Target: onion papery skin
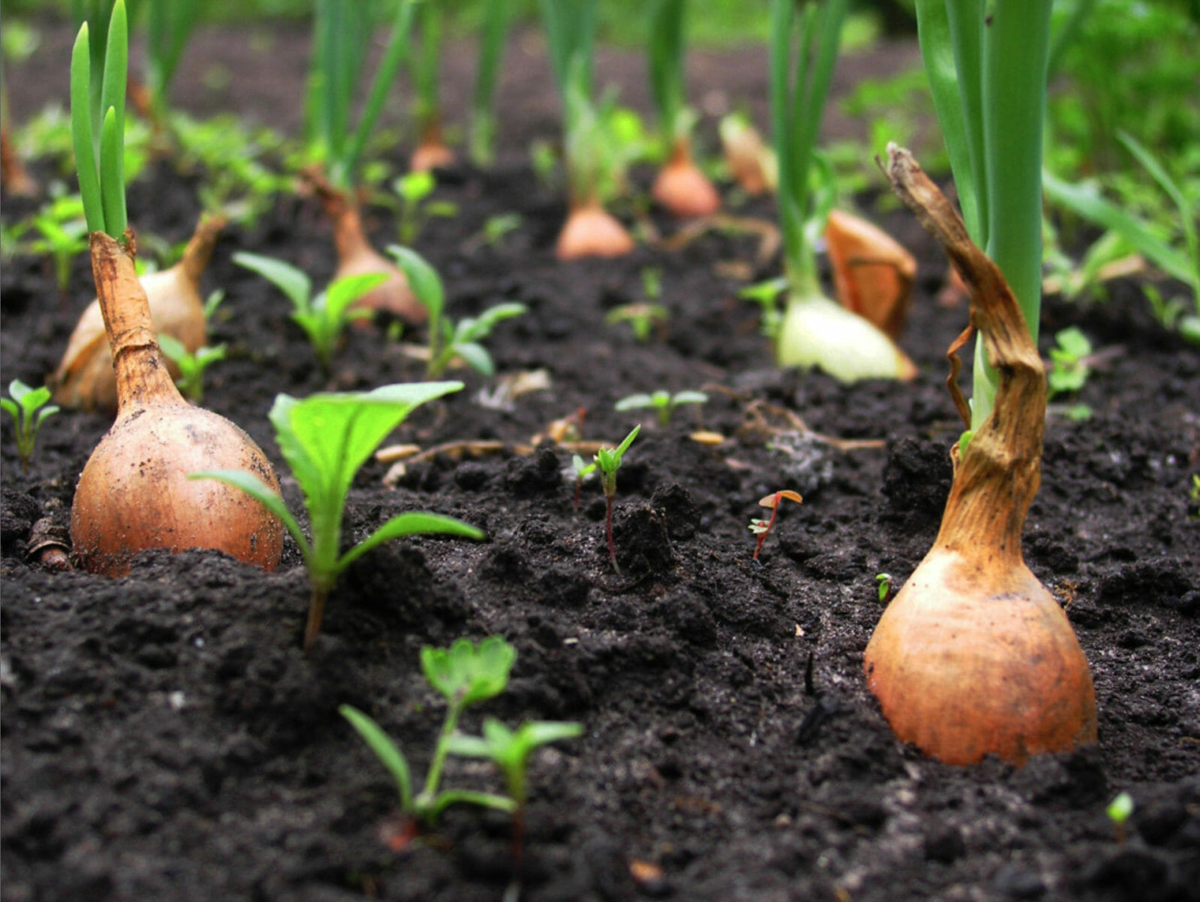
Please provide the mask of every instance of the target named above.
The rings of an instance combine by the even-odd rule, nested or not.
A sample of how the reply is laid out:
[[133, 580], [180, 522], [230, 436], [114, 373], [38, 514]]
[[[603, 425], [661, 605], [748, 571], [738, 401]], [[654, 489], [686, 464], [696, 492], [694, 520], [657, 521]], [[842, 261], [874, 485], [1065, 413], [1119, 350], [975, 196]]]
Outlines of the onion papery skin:
[[652, 186], [651, 192], [653, 200], [674, 216], [680, 218], [698, 218], [716, 213], [721, 208], [721, 198], [714, 185], [695, 164], [691, 157], [686, 140], [676, 145], [669, 161], [659, 172]]
[[188, 473], [213, 469], [249, 470], [278, 492], [278, 484], [270, 464], [248, 435], [220, 415], [184, 403], [168, 408], [138, 408], [120, 416], [92, 454], [79, 479], [72, 508], [71, 535], [75, 554], [83, 569], [110, 576], [127, 575], [134, 554], [157, 547], [176, 552], [192, 548], [215, 549], [269, 571], [276, 569], [282, 553], [283, 529], [281, 522], [248, 494], [215, 480], [187, 480]]
[[1096, 698], [1088, 665], [1065, 613], [1023, 563], [1013, 564], [1001, 580], [988, 575], [989, 564], [944, 548], [934, 548], [887, 607], [863, 655], [867, 682], [897, 738], [950, 765], [976, 764], [989, 754], [1020, 766], [1032, 755], [1066, 750], [1097, 740]]
[[827, 221], [825, 236], [838, 301], [848, 309], [869, 321], [894, 340], [900, 336], [906, 319], [917, 269], [916, 260], [890, 236], [870, 222], [838, 210], [831, 210]]
[[119, 403], [116, 421], [88, 459], [77, 485], [71, 515], [71, 539], [77, 560], [86, 570], [115, 577], [127, 573], [133, 556], [150, 548], [178, 551], [190, 548], [216, 549], [271, 571], [277, 566], [282, 552], [283, 525], [272, 512], [238, 489], [212, 480], [188, 480], [189, 473], [215, 469], [249, 470], [277, 492], [279, 486], [267, 457], [239, 427], [214, 413], [189, 405], [180, 395], [167, 370], [152, 329], [146, 297], [134, 269], [131, 235], [127, 235], [125, 247], [101, 232], [91, 235], [92, 266], [115, 368]]
[[557, 241], [556, 254], [559, 259], [566, 260], [588, 257], [615, 257], [630, 253], [634, 247], [634, 241], [623, 225], [596, 202], [572, 208]]

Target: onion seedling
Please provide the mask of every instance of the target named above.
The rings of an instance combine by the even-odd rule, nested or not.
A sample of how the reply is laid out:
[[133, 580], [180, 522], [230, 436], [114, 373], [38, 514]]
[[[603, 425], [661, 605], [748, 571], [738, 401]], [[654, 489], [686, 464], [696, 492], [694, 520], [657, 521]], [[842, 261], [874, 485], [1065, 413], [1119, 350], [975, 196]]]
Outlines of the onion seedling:
[[539, 0], [546, 29], [552, 64], [561, 99], [564, 127], [564, 141], [568, 186], [568, 216], [556, 243], [556, 254], [561, 259], [595, 256], [608, 257], [624, 255], [633, 249], [633, 239], [622, 225], [602, 205], [619, 186], [621, 154], [612, 146], [604, 118], [593, 101], [593, 57], [596, 0]]
[[314, 32], [315, 40], [308, 106], [310, 140], [314, 151], [324, 162], [324, 176], [314, 169], [304, 173], [320, 199], [333, 227], [339, 265], [334, 278], [384, 272], [388, 278], [355, 302], [360, 308], [388, 313], [413, 324], [424, 322], [424, 310], [413, 297], [400, 271], [372, 248], [365, 236], [354, 193], [360, 160], [377, 121], [406, 50], [416, 0], [401, 0], [396, 4], [386, 48], [363, 105], [356, 130], [350, 133], [349, 116], [361, 73], [363, 49], [371, 33], [373, 4], [330, 0], [317, 0]]
[[201, 8], [200, 0], [173, 0], [173, 2], [151, 2], [146, 4], [146, 40], [147, 76], [144, 101], [140, 102], [139, 94], [134, 92], [133, 99], [140, 112], [150, 121], [156, 134], [161, 134], [169, 120], [168, 92], [182, 54]]
[[686, 104], [684, 53], [684, 18], [686, 0], [656, 0], [651, 9], [651, 31], [649, 39], [651, 95], [656, 109], [659, 130], [668, 148], [668, 160], [656, 178], [651, 191], [652, 197], [670, 213], [683, 218], [711, 215], [720, 208], [720, 196], [712, 183], [694, 162], [691, 149], [691, 134], [697, 119], [695, 112]]
[[358, 558], [381, 543], [395, 538], [418, 534], [444, 534], [474, 539], [484, 539], [483, 531], [453, 518], [431, 513], [407, 512], [394, 516], [344, 553], [340, 553], [344, 507], [354, 476], [386, 436], [399, 425], [416, 406], [463, 388], [462, 382], [435, 382], [416, 384], [392, 384], [369, 392], [319, 393], [300, 400], [284, 394], [278, 395], [269, 415], [280, 449], [305, 497], [312, 536], [310, 543], [280, 497], [253, 472], [232, 469], [210, 470], [189, 474], [192, 480], [216, 480], [236, 488], [270, 508], [277, 515], [299, 547], [310, 577], [311, 601], [304, 636], [304, 650], [310, 650], [319, 633], [326, 599], [341, 573]]
[[[200, 292], [200, 280], [209, 262], [225, 220], [218, 216], [202, 216], [179, 261], [168, 269], [139, 276], [139, 282], [146, 296], [153, 328], [158, 336], [169, 336], [182, 344], [187, 353], [195, 353], [206, 344], [208, 319]], [[117, 407], [117, 383], [100, 303], [97, 298], [84, 310], [73, 331], [59, 365], [51, 380], [55, 388], [55, 400], [66, 407], [111, 410]], [[168, 371], [177, 379], [182, 373], [174, 359], [168, 357]]]
[[618, 400], [614, 406], [617, 411], [624, 411], [649, 408], [655, 410], [660, 426], [667, 426], [676, 408], [683, 404], [705, 404], [709, 397], [703, 392], [691, 390], [684, 390], [673, 394], [665, 390], [657, 390], [652, 393], [637, 393]]
[[[1046, 400], [1046, 374], [1023, 314], [1000, 269], [969, 238], [963, 221], [906, 151], [891, 144], [886, 172], [895, 190], [944, 248], [971, 291], [971, 322], [977, 326], [999, 378], [988, 417], [960, 444], [953, 482], [935, 544], [885, 610], [863, 655], [866, 678], [896, 736], [949, 764], [972, 764], [991, 754], [1018, 765], [1034, 754], [1065, 750], [1097, 739], [1096, 699], [1088, 665], [1064, 611], [1024, 563], [1020, 547], [1024, 519], [1038, 487]], [[999, 5], [989, 28], [1025, 30], [1018, 5]], [[970, 417], [965, 400], [951, 380], [951, 390], [964, 421]], [[1016, 19], [1000, 23], [1001, 12]]]
[[908, 379], [916, 375], [914, 365], [879, 328], [826, 297], [820, 287], [814, 242], [823, 229], [832, 201], [832, 192], [814, 192], [817, 137], [829, 89], [848, 0], [832, 0], [800, 6], [793, 0], [771, 0], [770, 82], [773, 132], [778, 162], [778, 202], [784, 246], [784, 267], [788, 285], [788, 299], [776, 342], [776, 358], [779, 366], [819, 367], [845, 383], [866, 378]]
[[617, 474], [622, 462], [623, 455], [628, 449], [640, 431], [640, 426], [635, 426], [616, 448], [600, 447], [593, 458], [599, 468], [602, 487], [606, 503], [606, 537], [609, 554], [615, 571], [619, 574], [621, 569], [618, 564], [613, 536], [613, 507], [617, 490]]
[[455, 359], [459, 359], [484, 376], [494, 375], [495, 366], [490, 354], [482, 343], [491, 333], [499, 322], [524, 314], [528, 309], [525, 305], [514, 302], [503, 303], [489, 308], [476, 317], [465, 317], [455, 323], [444, 316], [444, 288], [437, 272], [424, 258], [412, 250], [393, 245], [388, 249], [404, 273], [417, 299], [428, 310], [429, 326], [429, 358], [426, 374], [429, 379], [437, 378]]
[[[93, 273], [115, 373], [116, 421], [89, 458], [77, 484], [71, 514], [71, 537], [76, 557], [87, 570], [117, 577], [127, 572], [134, 554], [152, 548], [179, 550], [195, 547], [216, 549], [269, 570], [277, 566], [282, 551], [283, 525], [267, 506], [226, 485], [191, 483], [188, 472], [207, 468], [233, 468], [258, 472], [264, 495], [278, 502], [278, 485], [268, 459], [245, 433], [223, 418], [187, 403], [174, 385], [157, 344], [147, 293], [136, 274], [134, 238], [126, 223], [123, 135], [128, 38], [124, 0], [115, 0], [107, 33], [98, 110], [93, 108], [88, 22], [81, 26], [71, 57], [71, 120], [79, 183], [89, 229]], [[102, 122], [98, 159], [92, 129], [94, 119]]]
[[14, 422], [16, 444], [23, 472], [27, 472], [34, 453], [38, 431], [45, 419], [59, 412], [60, 408], [54, 405], [47, 405], [51, 395], [50, 389], [44, 386], [36, 390], [19, 380], [12, 380], [8, 389], [10, 398], [0, 398], [0, 408], [9, 413]]
[[455, 154], [444, 140], [439, 87], [443, 15], [442, 3], [416, 2], [419, 33], [419, 41], [409, 59], [411, 75], [415, 86], [414, 114], [419, 139], [410, 159], [410, 169], [419, 172], [448, 167], [454, 162]]
[[233, 258], [234, 262], [261, 275], [281, 290], [292, 301], [293, 309], [291, 317], [303, 330], [311, 343], [323, 373], [329, 376], [333, 354], [344, 331], [352, 322], [370, 317], [370, 312], [354, 305], [364, 296], [387, 280], [388, 276], [380, 272], [338, 277], [322, 292], [313, 297], [311, 279], [299, 269], [276, 259], [239, 251]]
[[790, 500], [798, 504], [803, 500], [800, 494], [791, 490], [780, 490], [759, 500], [758, 505], [772, 510], [769, 520], [753, 519], [748, 527], [757, 537], [753, 558], [757, 561], [761, 549], [776, 520], [779, 507], [783, 500]]
[[490, 166], [494, 158], [496, 130], [496, 119], [494, 111], [494, 100], [499, 68], [502, 58], [509, 25], [509, 0], [485, 0], [484, 18], [470, 116], [469, 151], [472, 162], [481, 167]]

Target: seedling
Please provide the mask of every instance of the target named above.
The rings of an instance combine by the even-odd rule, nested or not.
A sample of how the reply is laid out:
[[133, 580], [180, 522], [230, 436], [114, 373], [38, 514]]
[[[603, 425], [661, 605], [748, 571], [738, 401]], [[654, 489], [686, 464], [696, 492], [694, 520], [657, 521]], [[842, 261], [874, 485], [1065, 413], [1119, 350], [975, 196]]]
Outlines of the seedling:
[[572, 454], [572, 471], [574, 475], [574, 487], [573, 506], [576, 511], [580, 509], [581, 494], [583, 483], [596, 472], [598, 465], [596, 461], [587, 464], [579, 454]]
[[341, 705], [338, 710], [352, 725], [393, 777], [399, 792], [402, 812], [413, 822], [413, 827], [431, 827], [444, 809], [455, 803], [474, 804], [513, 813], [517, 806], [513, 799], [495, 794], [464, 790], [439, 790], [446, 759], [451, 752], [458, 723], [465, 708], [494, 697], [505, 689], [516, 655], [515, 650], [499, 636], [491, 636], [476, 645], [466, 638], [459, 639], [449, 649], [421, 648], [421, 665], [427, 680], [447, 701], [447, 711], [421, 791], [414, 796], [410, 766], [399, 748], [369, 716], [349, 705]]
[[1088, 361], [1093, 352], [1093, 347], [1087, 337], [1076, 327], [1071, 326], [1055, 334], [1056, 346], [1050, 350], [1052, 366], [1047, 375], [1048, 399], [1058, 394], [1073, 394], [1082, 389], [1091, 372]]
[[632, 328], [636, 340], [641, 343], [648, 342], [656, 325], [665, 325], [669, 319], [669, 312], [664, 305], [652, 303], [637, 303], [618, 306], [609, 311], [605, 318], [606, 324], [614, 324], [627, 321]]
[[226, 354], [226, 345], [199, 348], [193, 353], [189, 352], [182, 342], [165, 333], [160, 333], [158, 337], [160, 349], [167, 358], [176, 363], [180, 371], [180, 376], [176, 381], [177, 386], [186, 399], [198, 404], [202, 401], [204, 373], [210, 365], [225, 358]]
[[398, 227], [398, 240], [401, 245], [408, 246], [413, 244], [423, 225], [426, 218], [430, 216], [453, 217], [459, 212], [456, 204], [446, 201], [434, 201], [426, 202], [436, 187], [436, 178], [430, 170], [416, 170], [392, 181], [392, 187], [400, 200], [400, 209]]
[[1195, 507], [1195, 511], [1190, 515], [1190, 519], [1196, 520], [1200, 520], [1200, 474], [1192, 474], [1190, 487], [1188, 491], [1188, 497]]
[[[538, 747], [554, 741], [581, 735], [582, 727], [575, 723], [525, 722], [514, 732], [493, 718], [485, 719], [483, 737], [457, 734], [457, 726], [466, 708], [494, 697], [505, 689], [516, 657], [515, 649], [500, 636], [491, 636], [476, 645], [466, 638], [457, 640], [449, 649], [422, 648], [421, 665], [428, 682], [447, 700], [447, 711], [421, 791], [414, 796], [410, 766], [399, 748], [368, 715], [346, 704], [338, 709], [380, 759], [397, 784], [403, 813], [412, 823], [412, 829], [432, 827], [439, 815], [450, 805], [465, 803], [512, 813], [519, 847], [523, 811], [528, 795], [527, 767], [530, 755]], [[506, 783], [507, 795], [456, 789], [439, 789], [447, 756], [452, 755], [486, 757], [498, 763]]]
[[685, 390], [672, 394], [665, 390], [657, 390], [650, 394], [642, 393], [634, 394], [618, 400], [614, 406], [617, 411], [626, 411], [636, 409], [652, 408], [656, 411], [659, 424], [664, 427], [668, 425], [676, 408], [684, 404], [705, 404], [709, 397], [701, 391]]
[[369, 273], [335, 279], [326, 290], [313, 297], [311, 279], [299, 269], [279, 260], [239, 251], [233, 255], [234, 262], [261, 275], [273, 283], [291, 300], [293, 307], [292, 319], [302, 328], [313, 347], [322, 371], [328, 376], [334, 351], [346, 327], [356, 319], [371, 318], [371, 311], [350, 306], [387, 280], [387, 275], [382, 273]]
[[1135, 807], [1133, 797], [1127, 792], [1121, 792], [1112, 800], [1106, 808], [1106, 814], [1114, 825], [1116, 842], [1120, 845], [1124, 843], [1126, 835], [1126, 824]]
[[469, 151], [472, 162], [481, 167], [490, 166], [493, 160], [496, 130], [496, 118], [494, 110], [494, 97], [498, 71], [503, 54], [510, 18], [508, 0], [487, 0], [482, 31], [479, 46], [475, 85], [472, 100], [470, 126]]
[[32, 226], [40, 236], [29, 243], [29, 250], [34, 253], [49, 255], [53, 261], [57, 287], [65, 299], [69, 283], [71, 263], [78, 255], [88, 250], [87, 229], [81, 197], [77, 196], [60, 198], [48, 205], [33, 219]]
[[203, 312], [204, 318], [207, 323], [211, 323], [216, 315], [218, 309], [225, 299], [225, 293], [224, 289], [215, 289], [208, 295], [203, 304]]
[[16, 442], [23, 472], [27, 472], [34, 453], [38, 431], [45, 419], [59, 412], [60, 408], [54, 405], [46, 406], [51, 396], [51, 390], [44, 386], [35, 390], [19, 380], [13, 380], [9, 386], [9, 398], [0, 398], [0, 407], [12, 416], [16, 431]]
[[457, 358], [484, 376], [492, 376], [496, 368], [490, 354], [481, 342], [488, 337], [499, 322], [524, 314], [528, 308], [523, 304], [512, 302], [499, 304], [487, 309], [477, 317], [466, 317], [455, 323], [444, 317], [444, 287], [436, 270], [421, 256], [410, 249], [392, 245], [388, 249], [407, 279], [413, 294], [429, 313], [429, 360], [426, 373], [428, 379], [436, 378]]
[[892, 594], [892, 576], [887, 573], [880, 573], [875, 575], [875, 579], [877, 586], [877, 594], [878, 600], [881, 604], [886, 602]]
[[779, 304], [779, 297], [787, 288], [787, 279], [780, 277], [744, 287], [738, 293], [739, 298], [752, 301], [760, 306], [760, 333], [769, 339], [776, 340], [779, 336], [784, 316]]
[[463, 251], [472, 252], [482, 246], [499, 247], [505, 236], [521, 227], [523, 220], [521, 214], [513, 212], [499, 214], [488, 217], [485, 221], [481, 230], [463, 245]]
[[783, 500], [790, 500], [796, 503], [802, 503], [802, 498], [799, 493], [789, 490], [780, 490], [759, 500], [758, 505], [772, 510], [769, 520], [753, 519], [748, 527], [757, 537], [753, 558], [757, 560], [764, 542], [774, 525], [778, 514], [778, 509]]
[[640, 430], [640, 424], [634, 428], [616, 448], [601, 447], [595, 455], [594, 459], [600, 470], [602, 487], [606, 502], [606, 536], [609, 553], [615, 571], [619, 574], [620, 570], [617, 560], [612, 528], [613, 506], [617, 489], [617, 473], [621, 465], [623, 456], [634, 440]]
[[303, 648], [309, 651], [319, 633], [325, 602], [340, 574], [359, 557], [385, 541], [415, 534], [443, 534], [482, 540], [484, 532], [456, 519], [432, 513], [408, 512], [396, 515], [344, 553], [339, 553], [345, 502], [355, 474], [381, 442], [417, 406], [462, 388], [461, 381], [387, 385], [369, 392], [315, 394], [301, 400], [280, 393], [269, 414], [280, 449], [304, 495], [312, 537], [311, 544], [279, 495], [254, 474], [240, 470], [216, 470], [190, 474], [191, 479], [213, 478], [231, 484], [255, 498], [280, 518], [300, 549], [309, 574], [311, 598]]

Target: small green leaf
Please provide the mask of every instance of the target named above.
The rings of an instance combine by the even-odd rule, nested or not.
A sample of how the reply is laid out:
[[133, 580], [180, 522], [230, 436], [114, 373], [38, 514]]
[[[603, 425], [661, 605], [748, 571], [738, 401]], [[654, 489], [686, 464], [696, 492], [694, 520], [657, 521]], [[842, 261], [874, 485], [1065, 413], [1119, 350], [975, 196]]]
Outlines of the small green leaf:
[[463, 707], [494, 697], [504, 690], [516, 656], [515, 649], [499, 636], [484, 638], [477, 646], [466, 638], [459, 639], [447, 650], [424, 647], [421, 652], [422, 668], [430, 684], [452, 704], [459, 704]]
[[407, 512], [392, 518], [382, 525], [347, 553], [339, 562], [339, 570], [343, 569], [359, 557], [383, 542], [407, 536], [439, 534], [479, 540], [486, 539], [486, 534], [478, 528], [457, 519], [437, 514], [421, 512]]
[[304, 311], [310, 309], [312, 285], [311, 280], [303, 271], [280, 260], [245, 252], [236, 252], [232, 258], [235, 263], [253, 271], [267, 279], [279, 288], [291, 301], [296, 311]]
[[339, 320], [349, 306], [389, 279], [388, 273], [367, 273], [340, 278], [331, 283], [325, 294], [326, 320]]
[[439, 318], [444, 307], [444, 291], [441, 279], [436, 270], [420, 255], [411, 249], [391, 244], [387, 249], [405, 275], [410, 287], [418, 301], [428, 310], [431, 320], [435, 320]]
[[485, 347], [476, 342], [455, 342], [452, 346], [453, 353], [460, 358], [470, 367], [477, 372], [486, 377], [492, 376], [495, 371], [494, 361]]
[[412, 786], [410, 768], [402, 752], [378, 725], [375, 721], [359, 710], [344, 703], [338, 710], [351, 724], [393, 777], [399, 791], [402, 810], [410, 815], [413, 811]]
[[1132, 814], [1135, 806], [1132, 796], [1127, 792], [1120, 792], [1109, 804], [1106, 809], [1107, 816], [1115, 823], [1119, 825], [1124, 824]]

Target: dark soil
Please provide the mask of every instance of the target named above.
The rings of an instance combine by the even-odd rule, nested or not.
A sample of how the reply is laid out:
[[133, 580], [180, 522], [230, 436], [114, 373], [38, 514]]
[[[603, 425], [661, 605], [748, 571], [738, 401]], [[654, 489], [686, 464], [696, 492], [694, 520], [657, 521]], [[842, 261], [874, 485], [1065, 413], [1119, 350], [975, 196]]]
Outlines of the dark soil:
[[[306, 577], [290, 540], [279, 572], [268, 575], [213, 553], [145, 554], [125, 580], [50, 571], [25, 559], [30, 523], [43, 515], [65, 524], [77, 475], [110, 421], [102, 415], [61, 414], [45, 423], [35, 465], [24, 475], [5, 426], [1, 627], [3, 890], [5, 900], [498, 900], [514, 877], [507, 820], [453, 808], [430, 840], [392, 851], [396, 795], [387, 774], [335, 710], [345, 701], [372, 713], [423, 772], [444, 710], [417, 665], [420, 647], [500, 633], [520, 652], [510, 689], [466, 718], [578, 720], [586, 733], [535, 756], [520, 893], [527, 900], [1200, 899], [1200, 514], [1188, 488], [1200, 465], [1200, 355], [1154, 323], [1137, 282], [1116, 283], [1103, 306], [1046, 305], [1042, 336], [1075, 322], [1107, 355], [1078, 398], [1095, 410], [1091, 421], [1048, 420], [1043, 483], [1024, 532], [1027, 562], [1066, 607], [1094, 672], [1100, 714], [1098, 745], [1013, 766], [946, 767], [895, 741], [862, 679], [861, 654], [880, 611], [874, 575], [905, 579], [931, 545], [949, 483], [948, 448], [959, 428], [944, 385], [944, 352], [966, 315], [934, 304], [945, 261], [905, 212], [877, 217], [912, 248], [923, 268], [904, 345], [921, 369], [915, 383], [841, 385], [826, 376], [774, 370], [753, 306], [738, 300], [730, 262], [759, 277], [778, 273], [778, 260], [757, 265], [753, 238], [710, 234], [671, 254], [647, 245], [621, 260], [560, 265], [551, 253], [563, 197], [538, 185], [523, 157], [529, 138], [555, 136], [544, 61], [522, 37], [508, 59], [502, 165], [488, 173], [458, 167], [443, 178], [437, 196], [460, 204], [457, 218], [431, 220], [415, 245], [441, 269], [455, 317], [517, 299], [530, 313], [501, 325], [490, 344], [501, 376], [545, 368], [550, 388], [505, 401], [492, 381], [461, 370], [465, 391], [418, 411], [392, 438], [430, 448], [461, 440], [501, 440], [508, 450], [480, 456], [439, 453], [409, 466], [390, 489], [384, 463], [368, 463], [351, 493], [346, 536], [357, 538], [399, 510], [454, 514], [487, 530], [482, 544], [431, 538], [397, 541], [365, 556], [338, 584], [313, 654], [298, 648], [307, 602]], [[418, 380], [421, 366], [379, 331], [351, 335], [330, 382], [321, 377], [281, 294], [229, 260], [239, 248], [305, 265], [319, 283], [334, 269], [328, 230], [313, 202], [288, 196], [254, 228], [229, 230], [205, 280], [229, 293], [213, 337], [232, 350], [210, 373], [205, 405], [244, 426], [285, 474], [266, 416], [274, 396]], [[706, 389], [711, 401], [661, 427], [648, 418], [621, 471], [615, 527], [621, 574], [608, 564], [600, 491], [590, 484], [574, 511], [568, 453], [548, 443], [523, 451], [553, 421], [586, 408], [583, 438], [617, 442], [640, 419], [612, 410], [617, 398], [655, 389]], [[67, 310], [41, 260], [17, 258], [3, 266], [3, 379], [42, 384], [93, 289], [86, 259], [76, 261]], [[243, 83], [265, 121], [290, 128], [285, 73], [303, 71], [303, 41], [281, 31], [270, 61], [238, 49], [246, 35], [205, 34], [187, 66], [256, 67]], [[181, 241], [197, 216], [196, 181], [161, 164], [129, 190], [137, 228]], [[695, 66], [696, 96], [763, 99], [765, 61], [751, 52], [707, 55]], [[669, 327], [647, 345], [603, 318], [615, 305], [644, 300], [641, 272], [660, 267]], [[65, 37], [52, 29], [32, 65], [9, 78], [19, 119], [65, 69]], [[748, 524], [762, 495], [790, 486], [806, 499], [784, 509], [756, 564]], [[524, 223], [497, 248], [470, 246], [488, 216], [515, 210]], [[904, 45], [845, 62], [841, 84], [914, 56]], [[612, 53], [603, 63], [638, 105], [640, 60]], [[1131, 792], [1137, 807], [1122, 843], [1104, 809], [1118, 791]], [[486, 767], [452, 765], [449, 780], [496, 788]], [[457, 117], [471, 66], [456, 60], [447, 95]], [[393, 240], [391, 214], [376, 208], [367, 222], [378, 245]], [[880, 446], [841, 452], [817, 436], [880, 440]], [[182, 105], [207, 113], [219, 105], [184, 87]], [[659, 864], [662, 879], [634, 881], [634, 861]], [[715, 447], [688, 438], [700, 426], [726, 437]], [[300, 512], [299, 490], [284, 474], [284, 498]], [[773, 218], [768, 202], [738, 212]], [[6, 221], [30, 208], [5, 201]]]

